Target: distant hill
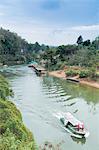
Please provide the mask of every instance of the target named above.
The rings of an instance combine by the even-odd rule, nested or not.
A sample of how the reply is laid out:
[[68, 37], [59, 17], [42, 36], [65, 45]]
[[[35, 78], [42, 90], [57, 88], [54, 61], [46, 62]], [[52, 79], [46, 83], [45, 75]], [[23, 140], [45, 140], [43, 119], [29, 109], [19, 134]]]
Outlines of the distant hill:
[[49, 47], [43, 44], [41, 45], [37, 42], [33, 44], [29, 43], [24, 39], [17, 35], [17, 33], [10, 32], [9, 30], [6, 30], [2, 28], [0, 28], [0, 63], [3, 64], [10, 64], [8, 65], [18, 64], [30, 61], [33, 57], [32, 55], [34, 51], [34, 53], [36, 53], [40, 51], [43, 51]]

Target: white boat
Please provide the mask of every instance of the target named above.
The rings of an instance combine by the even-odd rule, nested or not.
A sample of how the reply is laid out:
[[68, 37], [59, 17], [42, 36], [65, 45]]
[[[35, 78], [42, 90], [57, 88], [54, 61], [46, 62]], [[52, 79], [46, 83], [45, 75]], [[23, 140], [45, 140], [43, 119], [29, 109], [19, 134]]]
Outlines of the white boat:
[[63, 127], [66, 131], [67, 131], [73, 136], [79, 138], [86, 138], [90, 135], [89, 134], [88, 130], [84, 127], [84, 123], [83, 123], [77, 119], [69, 112], [65, 113], [61, 113], [60, 118], [61, 123], [62, 121]]

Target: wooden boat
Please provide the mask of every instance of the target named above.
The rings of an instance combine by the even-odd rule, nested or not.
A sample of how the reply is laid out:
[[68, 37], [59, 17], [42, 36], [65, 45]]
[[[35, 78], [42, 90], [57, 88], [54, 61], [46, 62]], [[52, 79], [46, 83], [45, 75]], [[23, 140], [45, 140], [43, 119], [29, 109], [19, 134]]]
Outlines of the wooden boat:
[[64, 129], [69, 132], [72, 133], [73, 136], [79, 138], [85, 138], [89, 136], [89, 132], [88, 132], [86, 128], [85, 130], [84, 124], [80, 121], [75, 118], [70, 112], [66, 112], [68, 113], [62, 113], [60, 117], [60, 121], [62, 122], [63, 126]]
[[35, 68], [35, 65], [31, 64], [29, 64], [28, 67]]
[[28, 65], [28, 67], [30, 67], [34, 68], [38, 65], [37, 62], [33, 61], [31, 61]]
[[38, 76], [45, 75], [46, 75], [47, 72], [46, 69], [41, 67], [42, 66], [37, 66], [36, 68], [35, 66], [35, 71]]
[[27, 66], [33, 68], [35, 72], [38, 76], [44, 75], [48, 74], [47, 73], [46, 69], [41, 66], [40, 66], [35, 62], [33, 61]]
[[66, 80], [79, 83], [79, 80], [77, 79], [71, 78], [67, 78]]

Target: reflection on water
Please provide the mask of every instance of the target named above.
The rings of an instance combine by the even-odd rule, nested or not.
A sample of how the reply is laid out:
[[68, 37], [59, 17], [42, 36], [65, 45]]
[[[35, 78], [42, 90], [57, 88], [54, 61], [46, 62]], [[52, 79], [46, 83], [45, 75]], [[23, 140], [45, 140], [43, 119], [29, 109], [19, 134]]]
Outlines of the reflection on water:
[[[49, 78], [51, 77], [47, 78], [46, 77], [44, 78], [43, 79], [44, 86], [46, 83], [46, 87], [49, 89], [53, 88], [52, 89], [55, 87], [56, 89], [55, 93], [56, 91], [57, 93], [59, 89], [60, 91], [60, 86], [62, 90], [62, 93], [66, 93], [64, 94], [68, 93], [68, 95], [72, 95], [72, 97], [79, 97], [85, 99], [87, 102], [87, 104], [90, 104], [91, 102], [95, 104], [99, 103], [99, 89], [93, 88], [88, 86], [77, 84], [79, 83], [72, 83], [64, 80], [60, 80], [56, 78]], [[50, 94], [50, 91], [49, 92]]]
[[[46, 90], [44, 89], [45, 91], [48, 90], [47, 95], [48, 95], [52, 98], [57, 97], [55, 98], [59, 98], [54, 100], [57, 102], [64, 103], [63, 105], [64, 107], [67, 106], [71, 107], [72, 106], [76, 104], [78, 100], [84, 100], [89, 106], [90, 104], [90, 108], [89, 111], [92, 112], [93, 112], [93, 114], [97, 113], [97, 110], [99, 107], [97, 107], [97, 105], [99, 102], [99, 89], [90, 87], [89, 86], [81, 85], [77, 83], [73, 83], [63, 80], [55, 78], [46, 77], [42, 79], [44, 80], [43, 81], [44, 87], [46, 84]], [[72, 112], [74, 113], [78, 112], [78, 109], [76, 109]], [[65, 102], [70, 101], [67, 103]], [[53, 92], [54, 89], [54, 94]], [[61, 94], [62, 92], [62, 96]]]
[[[97, 89], [90, 87], [69, 82], [65, 80], [63, 80], [51, 77], [37, 77], [33, 71], [29, 68], [25, 66], [14, 66], [8, 69], [10, 74], [15, 73], [13, 72], [17, 73], [13, 76], [9, 76], [9, 80], [14, 91], [15, 95], [13, 101], [21, 111], [23, 116], [24, 121], [28, 128], [33, 132], [38, 145], [41, 145], [45, 141], [49, 141], [52, 143], [56, 144], [63, 140], [64, 142], [61, 146], [63, 150], [80, 150], [98, 150], [99, 140], [98, 142], [99, 136], [99, 128], [96, 127], [99, 126], [99, 89]], [[80, 140], [70, 136], [68, 133], [66, 133], [62, 127], [60, 121], [52, 114], [56, 114], [59, 112], [67, 112], [65, 111], [69, 111], [74, 114], [74, 116], [83, 121], [90, 133], [90, 136], [86, 139], [82, 139]]]
[[24, 69], [22, 69], [22, 66], [18, 65], [14, 66], [6, 67], [0, 67], [0, 74], [1, 74], [7, 77], [11, 77], [10, 78], [15, 76], [19, 76], [23, 75], [24, 71]]
[[83, 144], [81, 145], [85, 144], [86, 140], [86, 138], [79, 139], [75, 137], [71, 136], [72, 140], [78, 144]]

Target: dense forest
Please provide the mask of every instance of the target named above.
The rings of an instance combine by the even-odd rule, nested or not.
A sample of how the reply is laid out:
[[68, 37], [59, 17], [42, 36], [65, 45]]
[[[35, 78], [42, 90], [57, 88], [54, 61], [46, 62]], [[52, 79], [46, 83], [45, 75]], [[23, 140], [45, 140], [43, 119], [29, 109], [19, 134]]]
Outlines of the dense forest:
[[[78, 76], [81, 78], [88, 78], [92, 80], [96, 80], [99, 81], [99, 37], [96, 37], [94, 41], [91, 42], [89, 39], [85, 41], [84, 41], [82, 36], [80, 35], [77, 39], [77, 40], [76, 44], [72, 45], [61, 45], [57, 47], [51, 47], [47, 50], [40, 54], [39, 58], [40, 58], [39, 62], [44, 63], [46, 68], [49, 70], [58, 70], [65, 69], [66, 76]], [[77, 67], [75, 68], [71, 67], [73, 66]], [[68, 69], [65, 68], [67, 67]]]
[[98, 67], [99, 65], [99, 36], [95, 38], [95, 40], [91, 42], [89, 39], [85, 41], [84, 41], [82, 36], [81, 35], [77, 38], [77, 42], [73, 45], [62, 45], [54, 47], [55, 46], [47, 46], [43, 44], [41, 45], [37, 42], [33, 44], [32, 43], [28, 43], [25, 39], [23, 39], [15, 33], [10, 32], [9, 30], [4, 30], [2, 27], [0, 30], [0, 63], [4, 65], [4, 64], [11, 65], [25, 63], [32, 61], [30, 60], [35, 60], [43, 65], [49, 70], [54, 70], [63, 68], [65, 65], [69, 65], [72, 66], [72, 65], [88, 67]]
[[37, 41], [35, 44], [28, 43], [25, 39], [23, 39], [15, 33], [10, 32], [9, 30], [4, 30], [2, 27], [0, 30], [0, 63], [4, 65], [6, 64], [9, 65], [20, 64], [22, 63], [31, 61], [35, 56], [35, 52], [37, 54], [39, 50], [43, 51], [49, 48], [50, 47], [43, 45], [45, 44], [40, 45]]
[[94, 41], [90, 42], [90, 40], [83, 41], [83, 40], [82, 36], [79, 36], [77, 40], [77, 43], [74, 45], [62, 45], [57, 47], [51, 48], [50, 48], [42, 54], [41, 53], [40, 58], [44, 59], [46, 62], [46, 67], [53, 68], [51, 69], [56, 69], [61, 68], [66, 65], [71, 65], [71, 66], [73, 65], [89, 67], [95, 66], [99, 66], [99, 37], [97, 37]]

